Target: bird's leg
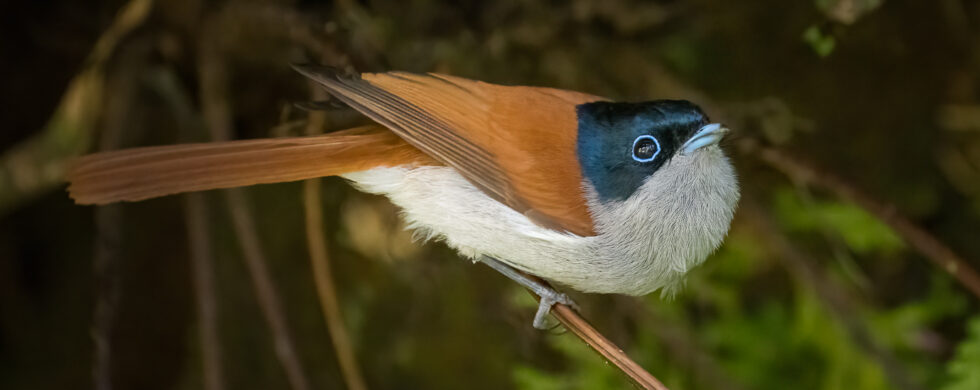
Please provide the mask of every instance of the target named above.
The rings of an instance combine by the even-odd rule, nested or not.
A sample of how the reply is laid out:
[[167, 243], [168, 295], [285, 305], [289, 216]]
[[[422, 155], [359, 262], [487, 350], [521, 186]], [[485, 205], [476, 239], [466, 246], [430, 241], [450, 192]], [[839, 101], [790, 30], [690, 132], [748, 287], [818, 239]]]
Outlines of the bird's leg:
[[567, 305], [577, 309], [577, 305], [566, 295], [557, 291], [553, 288], [537, 280], [530, 278], [524, 274], [510, 266], [494, 258], [487, 256], [482, 256], [479, 261], [487, 265], [505, 276], [527, 288], [540, 297], [539, 306], [533, 322], [533, 326], [538, 329], [547, 329], [545, 323], [545, 319], [554, 304], [559, 303]]

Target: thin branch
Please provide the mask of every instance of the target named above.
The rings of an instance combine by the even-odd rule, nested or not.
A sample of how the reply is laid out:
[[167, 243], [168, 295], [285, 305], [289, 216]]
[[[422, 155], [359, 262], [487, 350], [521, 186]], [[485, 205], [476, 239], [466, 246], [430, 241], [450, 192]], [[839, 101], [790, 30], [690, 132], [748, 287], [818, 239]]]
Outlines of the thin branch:
[[[122, 291], [122, 260], [121, 245], [124, 229], [123, 206], [118, 204], [99, 207], [95, 209], [96, 241], [93, 262], [93, 273], [97, 283], [96, 299], [93, 316], [92, 336], [94, 345], [92, 371], [94, 388], [98, 390], [110, 390], [114, 388], [114, 369], [117, 364], [114, 358], [112, 347], [112, 338], [115, 330]], [[151, 46], [145, 36], [119, 48], [111, 65], [115, 71], [105, 78], [97, 94], [87, 98], [97, 100], [100, 107], [96, 115], [102, 128], [99, 150], [105, 151], [117, 149], [126, 144], [127, 136], [136, 136], [138, 131], [126, 131], [132, 128], [132, 113], [137, 92], [139, 75], [143, 71]], [[120, 13], [132, 19], [133, 13], [148, 12], [137, 8], [148, 6], [134, 1]], [[100, 44], [94, 52], [99, 52]], [[101, 88], [106, 88], [104, 96]], [[102, 46], [101, 50], [110, 50]]]
[[633, 360], [611, 341], [594, 328], [583, 318], [571, 308], [562, 304], [556, 304], [552, 309], [552, 314], [568, 329], [593, 349], [623, 372], [635, 384], [644, 389], [667, 390], [667, 387]]
[[[198, 333], [201, 355], [203, 389], [208, 390], [223, 390], [225, 386], [220, 340], [218, 336], [218, 301], [214, 283], [213, 259], [210, 235], [209, 210], [205, 195], [201, 193], [189, 193], [184, 196], [184, 212], [190, 250], [189, 257], [196, 300]], [[148, 86], [161, 96], [176, 119], [179, 130], [179, 136], [186, 141], [193, 140], [204, 130], [190, 102], [190, 97], [178, 80], [173, 70], [168, 68], [163, 68], [150, 73], [146, 79]]]
[[274, 350], [277, 357], [284, 370], [291, 387], [296, 390], [306, 390], [310, 389], [309, 383], [304, 374], [284, 313], [279, 296], [266, 266], [267, 260], [261, 247], [258, 235], [243, 191], [239, 188], [223, 190], [232, 218], [234, 228], [243, 252], [243, 259], [249, 272], [260, 308], [272, 334]]
[[831, 192], [837, 196], [852, 202], [864, 209], [892, 228], [906, 243], [941, 269], [953, 276], [958, 282], [980, 299], [980, 274], [963, 258], [924, 229], [920, 228], [889, 205], [874, 198], [842, 180], [838, 177], [799, 160], [775, 148], [763, 146], [757, 140], [745, 139], [739, 143], [740, 151], [757, 158], [798, 181], [815, 185]]
[[[321, 203], [321, 179], [304, 180], [304, 202], [307, 242], [310, 254], [310, 261], [319, 300], [325, 321], [344, 380], [349, 390], [363, 390], [367, 389], [354, 353], [348, 332], [344, 323], [336, 291], [334, 286], [325, 237]], [[326, 120], [325, 112], [310, 112], [307, 124], [307, 134], [316, 134], [321, 132]], [[316, 101], [326, 99], [325, 91], [317, 85], [311, 85], [312, 100]]]
[[[251, 213], [248, 209], [248, 203], [241, 188], [223, 190], [229, 208], [235, 230], [242, 248], [243, 258], [251, 278], [259, 306], [272, 335], [275, 354], [284, 370], [291, 387], [295, 390], [306, 390], [310, 388], [309, 383], [303, 372], [294, 343], [290, 334], [279, 298], [266, 266], [267, 261], [262, 250]], [[227, 92], [226, 68], [220, 53], [221, 48], [214, 44], [215, 39], [214, 28], [204, 34], [199, 51], [199, 71], [202, 108], [204, 119], [213, 139], [218, 141], [231, 139], [232, 130], [232, 114]]]
[[[562, 323], [562, 325], [596, 352], [626, 375], [634, 384], [644, 389], [663, 390], [669, 389], [655, 377], [630, 358], [625, 352], [592, 326], [572, 308], [564, 304], [556, 303], [551, 307], [551, 314]], [[524, 275], [545, 285], [550, 286], [549, 282], [524, 272]], [[539, 296], [529, 291], [536, 299], [540, 300]]]
[[[208, 390], [223, 390], [225, 386], [220, 339], [218, 335], [218, 301], [214, 283], [213, 259], [210, 235], [210, 212], [204, 193], [188, 193], [183, 196], [184, 204], [184, 213], [190, 249], [189, 256], [191, 271], [196, 297], [198, 332], [201, 354], [203, 389]], [[201, 136], [203, 129], [200, 119], [192, 106], [190, 96], [178, 79], [172, 68], [157, 68], [145, 75], [144, 80], [149, 88], [161, 97], [177, 122], [180, 138], [185, 142], [190, 142]]]
[[190, 246], [190, 257], [193, 280], [197, 299], [198, 321], [198, 333], [202, 356], [202, 373], [205, 390], [224, 390], [223, 368], [220, 344], [218, 336], [217, 300], [214, 289], [212, 255], [209, 234], [208, 211], [203, 193], [191, 193], [185, 195], [185, 215]]
[[112, 335], [114, 331], [119, 301], [121, 284], [119, 251], [122, 233], [122, 205], [109, 205], [95, 209], [95, 252], [93, 262], [93, 272], [97, 289], [92, 323], [93, 354], [92, 371], [93, 387], [98, 390], [113, 390], [112, 379], [113, 374]]
[[[205, 390], [223, 390], [225, 386], [220, 340], [218, 336], [218, 301], [214, 283], [213, 259], [210, 235], [209, 211], [205, 195], [201, 193], [189, 193], [184, 196], [184, 213], [190, 249], [189, 258], [196, 299], [198, 334], [201, 356], [203, 386]], [[162, 98], [176, 120], [180, 138], [187, 142], [198, 138], [203, 131], [203, 127], [191, 104], [189, 95], [180, 83], [172, 68], [159, 68], [146, 74], [145, 81], [148, 87]]]

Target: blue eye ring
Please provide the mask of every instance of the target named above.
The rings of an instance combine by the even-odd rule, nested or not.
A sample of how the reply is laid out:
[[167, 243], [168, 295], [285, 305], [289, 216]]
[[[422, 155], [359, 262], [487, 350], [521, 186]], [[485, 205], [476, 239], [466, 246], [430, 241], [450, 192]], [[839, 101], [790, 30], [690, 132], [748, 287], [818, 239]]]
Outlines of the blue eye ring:
[[[633, 145], [631, 150], [631, 154], [633, 159], [638, 162], [644, 163], [652, 161], [658, 156], [661, 150], [661, 147], [656, 137], [649, 135], [641, 135], [634, 140]], [[646, 140], [652, 140], [654, 145], [656, 145], [656, 152], [652, 156], [645, 158], [641, 158], [636, 155], [637, 147], [640, 142]]]

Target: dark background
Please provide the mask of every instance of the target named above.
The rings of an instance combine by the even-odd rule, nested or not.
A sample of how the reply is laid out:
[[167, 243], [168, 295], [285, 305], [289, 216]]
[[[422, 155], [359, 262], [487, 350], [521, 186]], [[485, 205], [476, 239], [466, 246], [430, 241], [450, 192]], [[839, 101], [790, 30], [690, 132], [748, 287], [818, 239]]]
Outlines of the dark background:
[[[64, 191], [63, 172], [70, 157], [99, 149], [206, 140], [214, 123], [207, 108], [225, 104], [233, 138], [301, 135], [307, 114], [292, 104], [310, 99], [309, 85], [288, 67], [291, 62], [319, 62], [365, 71], [437, 71], [496, 83], [552, 86], [626, 100], [684, 97], [736, 130], [726, 145], [742, 181], [743, 199], [726, 246], [690, 274], [686, 289], [673, 300], [575, 294], [586, 318], [671, 388], [834, 389], [980, 389], [980, 321], [977, 298], [889, 225], [836, 192], [780, 172], [745, 145], [770, 146], [845, 181], [950, 247], [975, 268], [980, 258], [980, 3], [966, 0], [654, 1], [344, 1], [159, 1], [142, 17], [118, 17], [119, 10], [143, 1], [4, 1], [0, 47], [0, 389], [166, 389], [203, 388], [201, 341], [184, 197], [169, 197], [104, 209], [74, 206]], [[534, 303], [526, 293], [485, 267], [464, 262], [439, 243], [416, 245], [398, 222], [396, 210], [382, 198], [360, 194], [335, 177], [319, 184], [334, 282], [353, 348], [369, 388], [599, 389], [628, 387], [622, 376], [570, 335], [531, 329]], [[307, 248], [301, 183], [246, 188], [246, 208], [255, 221], [259, 251], [264, 255], [305, 380], [316, 389], [345, 387], [317, 298]], [[225, 388], [290, 388], [255, 294], [225, 196], [210, 191], [204, 195], [205, 242], [211, 244], [219, 347]], [[325, 129], [340, 129], [363, 121], [350, 113], [330, 111]]]

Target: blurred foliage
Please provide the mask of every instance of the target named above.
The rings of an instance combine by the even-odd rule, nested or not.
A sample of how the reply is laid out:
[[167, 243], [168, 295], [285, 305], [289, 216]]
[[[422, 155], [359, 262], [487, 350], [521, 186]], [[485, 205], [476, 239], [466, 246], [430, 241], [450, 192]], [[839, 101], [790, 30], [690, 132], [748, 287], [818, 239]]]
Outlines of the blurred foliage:
[[[79, 117], [126, 124], [122, 140], [130, 146], [178, 142], [182, 117], [200, 117], [176, 106], [198, 108], [200, 43], [210, 38], [227, 65], [235, 136], [243, 139], [296, 133], [306, 115], [292, 104], [309, 98], [306, 81], [289, 69], [289, 62], [315, 61], [362, 70], [438, 71], [497, 83], [541, 85], [580, 90], [617, 99], [683, 98], [693, 100], [744, 137], [760, 138], [813, 161], [888, 202], [980, 267], [980, 131], [980, 2], [964, 0], [925, 2], [842, 0], [732, 2], [712, 0], [503, 1], [217, 1], [159, 1], [146, 23], [120, 40], [104, 67], [103, 105], [87, 100], [85, 107], [117, 107]], [[854, 205], [792, 182], [731, 148], [746, 200], [759, 206], [740, 208], [726, 244], [688, 278], [686, 289], [673, 300], [575, 294], [586, 318], [672, 389], [786, 389], [980, 388], [980, 323], [977, 300], [915, 253], [887, 226]], [[353, 344], [370, 389], [615, 389], [629, 387], [623, 376], [569, 334], [532, 330], [533, 303], [526, 293], [484, 267], [462, 261], [442, 244], [414, 245], [387, 200], [357, 192], [336, 177], [323, 180], [323, 204], [336, 285]], [[83, 389], [92, 386], [92, 308], [98, 288], [92, 276], [93, 246], [102, 239], [93, 231], [93, 209], [72, 205], [63, 192], [37, 190], [0, 216], [0, 389]], [[112, 338], [113, 383], [123, 389], [201, 389], [201, 362], [181, 198], [169, 197], [124, 206], [120, 300]], [[6, 156], [42, 138], [73, 78], [87, 69], [87, 58], [125, 0], [6, 3], [0, 86], [6, 131], [0, 133], [0, 151]], [[344, 386], [316, 300], [304, 239], [300, 186], [294, 183], [248, 188], [247, 193], [305, 372], [315, 389]], [[208, 193], [221, 344], [227, 388], [287, 388], [256, 301], [222, 198]], [[69, 152], [100, 143], [76, 133], [55, 144]], [[329, 129], [349, 127], [363, 119], [346, 112], [330, 112]], [[163, 91], [153, 80], [162, 74], [175, 80], [179, 91]], [[756, 222], [772, 218], [772, 230]]]
[[890, 228], [877, 220], [861, 209], [853, 205], [834, 201], [825, 201], [804, 203], [806, 200], [786, 189], [775, 191], [773, 206], [778, 215], [782, 217], [784, 226], [791, 231], [802, 232], [828, 230], [842, 238], [850, 250], [858, 254], [869, 254], [876, 251], [892, 252], [903, 247], [902, 241], [892, 232]]
[[836, 40], [833, 36], [825, 34], [818, 26], [811, 26], [803, 32], [802, 39], [809, 44], [815, 53], [821, 57], [829, 56], [833, 51], [836, 45]]
[[942, 388], [946, 390], [964, 390], [980, 388], [980, 370], [976, 369], [980, 366], [980, 317], [974, 317], [969, 324], [969, 331], [968, 339], [964, 340], [957, 350], [956, 355], [948, 365], [950, 378], [948, 383]]

